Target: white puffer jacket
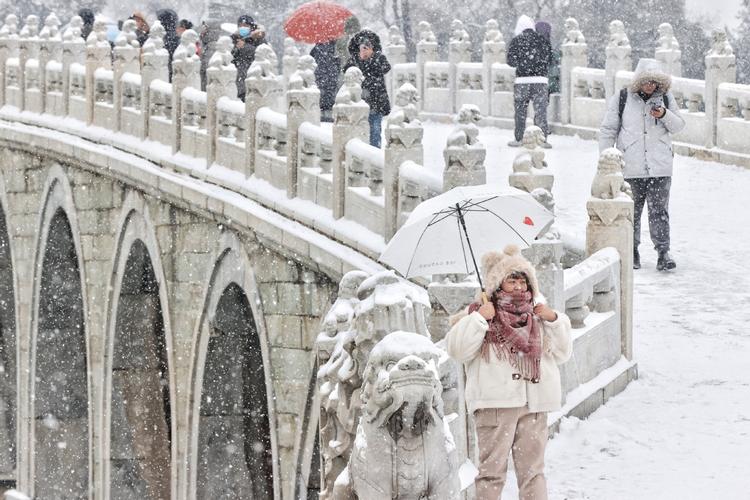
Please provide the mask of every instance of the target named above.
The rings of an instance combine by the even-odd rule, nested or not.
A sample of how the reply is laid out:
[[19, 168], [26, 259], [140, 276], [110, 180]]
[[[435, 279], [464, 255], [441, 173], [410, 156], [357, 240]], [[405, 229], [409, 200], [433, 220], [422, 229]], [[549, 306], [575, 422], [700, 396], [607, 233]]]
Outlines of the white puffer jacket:
[[465, 364], [466, 376], [466, 399], [468, 408], [471, 413], [480, 408], [512, 408], [528, 406], [530, 412], [544, 412], [558, 410], [561, 405], [561, 384], [558, 366], [568, 360], [572, 353], [571, 328], [567, 315], [558, 312], [558, 318], [553, 322], [542, 321], [542, 345], [543, 353], [540, 365], [540, 381], [536, 383], [512, 378], [515, 371], [508, 361], [498, 359], [491, 349], [488, 362], [482, 357], [480, 352], [489, 324], [478, 312], [473, 312], [459, 320], [448, 333], [445, 340], [448, 354], [453, 358]]
[[[642, 59], [639, 64], [627, 93], [627, 98], [621, 120], [619, 114], [619, 92], [610, 98], [607, 110], [599, 131], [599, 152], [614, 146], [623, 152], [625, 164], [623, 174], [625, 178], [664, 177], [672, 175], [673, 163], [673, 153], [671, 135], [679, 132], [685, 127], [685, 121], [680, 115], [676, 100], [669, 90], [672, 77], [662, 72], [656, 61]], [[649, 79], [658, 82], [657, 90], [645, 101], [637, 94], [641, 84]], [[668, 106], [664, 117], [657, 119], [650, 115], [652, 104], [664, 107], [665, 95]]]

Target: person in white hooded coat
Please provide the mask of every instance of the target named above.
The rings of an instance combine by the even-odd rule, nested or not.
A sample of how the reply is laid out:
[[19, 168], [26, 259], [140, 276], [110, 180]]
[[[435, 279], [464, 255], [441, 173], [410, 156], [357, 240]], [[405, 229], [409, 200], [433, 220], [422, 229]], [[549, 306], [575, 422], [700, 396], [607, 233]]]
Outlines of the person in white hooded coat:
[[638, 251], [640, 240], [640, 221], [644, 205], [648, 203], [648, 211], [650, 235], [658, 255], [657, 270], [673, 270], [676, 265], [670, 254], [669, 195], [673, 170], [673, 152], [671, 135], [679, 132], [685, 127], [685, 121], [680, 115], [676, 100], [670, 91], [671, 78], [655, 59], [639, 59], [632, 82], [625, 92], [624, 107], [621, 112], [621, 97], [619, 93], [611, 97], [599, 133], [599, 151], [615, 146], [623, 153], [625, 163], [623, 174], [632, 188], [634, 204], [634, 268], [640, 268], [640, 255]]
[[558, 365], [568, 360], [572, 352], [570, 321], [564, 313], [555, 311], [545, 304], [539, 290], [534, 268], [515, 246], [508, 246], [503, 253], [491, 252], [482, 257], [485, 292], [490, 301], [476, 303], [452, 318], [454, 324], [445, 339], [448, 355], [465, 365], [466, 376], [465, 397], [469, 413], [475, 418], [479, 453], [479, 474], [475, 481], [477, 500], [498, 500], [505, 484], [509, 454], [512, 450], [520, 498], [542, 500], [548, 498], [544, 471], [544, 456], [547, 439], [547, 412], [559, 409], [561, 405], [561, 383]]

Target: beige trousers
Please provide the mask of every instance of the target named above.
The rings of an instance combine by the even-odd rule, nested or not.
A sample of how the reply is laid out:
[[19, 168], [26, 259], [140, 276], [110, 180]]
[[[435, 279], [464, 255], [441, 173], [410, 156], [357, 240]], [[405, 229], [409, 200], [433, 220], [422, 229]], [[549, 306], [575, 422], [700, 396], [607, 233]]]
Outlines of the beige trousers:
[[547, 500], [546, 480], [544, 474], [544, 454], [548, 437], [546, 413], [529, 413], [527, 406], [519, 408], [497, 408], [479, 409], [474, 413], [478, 442], [480, 464], [479, 473], [475, 481], [477, 496], [477, 500], [498, 500], [506, 481], [509, 453], [512, 452], [519, 491], [519, 500]]

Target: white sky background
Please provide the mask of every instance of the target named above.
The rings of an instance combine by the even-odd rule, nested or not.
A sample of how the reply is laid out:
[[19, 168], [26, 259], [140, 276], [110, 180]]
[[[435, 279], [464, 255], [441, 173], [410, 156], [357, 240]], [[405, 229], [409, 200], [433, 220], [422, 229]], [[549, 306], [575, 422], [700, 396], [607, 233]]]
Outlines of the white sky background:
[[712, 24], [717, 23], [722, 26], [726, 25], [731, 28], [735, 28], [739, 24], [737, 16], [741, 6], [741, 0], [713, 0], [709, 2], [705, 0], [686, 0], [686, 9], [689, 18], [693, 20], [708, 20]]

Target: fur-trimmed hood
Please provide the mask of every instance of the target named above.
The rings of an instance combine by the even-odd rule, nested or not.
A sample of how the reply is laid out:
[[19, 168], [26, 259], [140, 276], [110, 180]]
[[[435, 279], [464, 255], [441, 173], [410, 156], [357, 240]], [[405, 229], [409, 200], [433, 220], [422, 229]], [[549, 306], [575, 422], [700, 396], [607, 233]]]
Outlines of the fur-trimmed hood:
[[657, 88], [655, 92], [664, 94], [668, 92], [671, 86], [672, 80], [671, 76], [665, 71], [661, 63], [655, 59], [641, 58], [639, 61], [635, 70], [632, 82], [629, 88], [630, 92], [635, 93], [639, 92], [642, 84], [648, 81], [653, 81], [657, 82]]
[[539, 296], [539, 287], [534, 267], [521, 253], [519, 248], [514, 245], [509, 245], [501, 252], [489, 252], [482, 256], [482, 269], [484, 290], [489, 298], [500, 286], [505, 278], [514, 272], [523, 272], [528, 277], [530, 290], [535, 298]]

